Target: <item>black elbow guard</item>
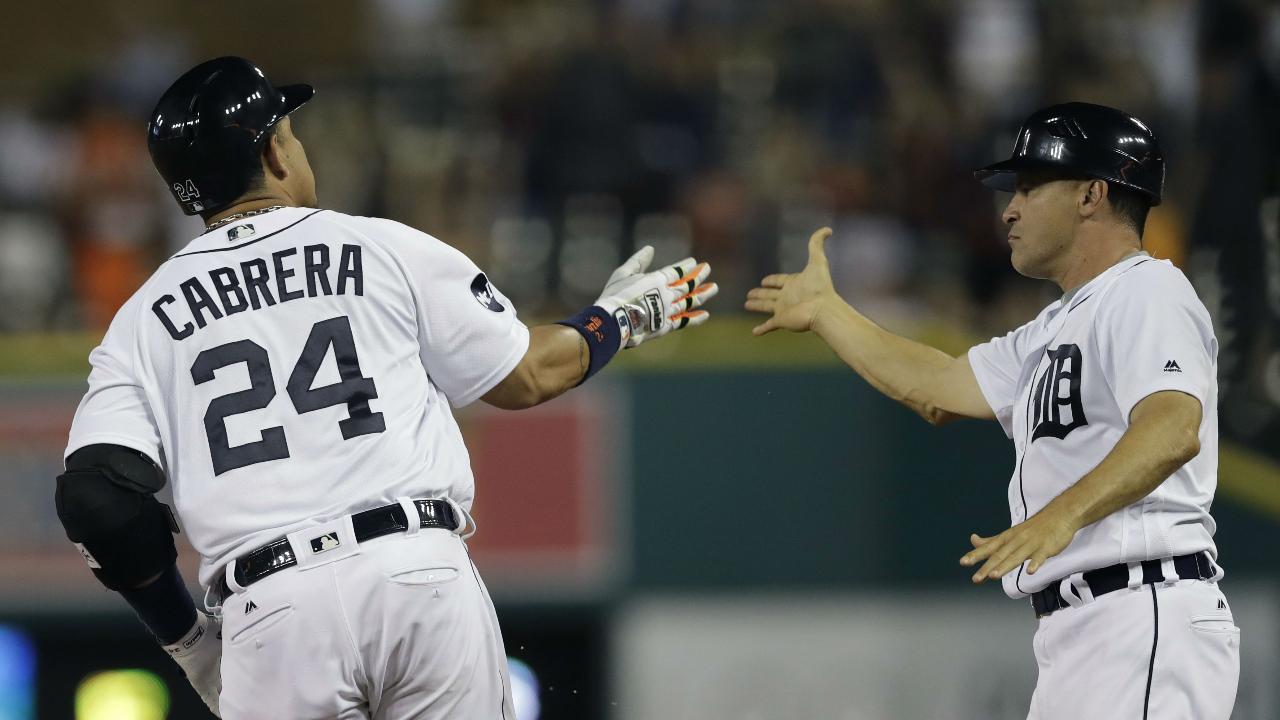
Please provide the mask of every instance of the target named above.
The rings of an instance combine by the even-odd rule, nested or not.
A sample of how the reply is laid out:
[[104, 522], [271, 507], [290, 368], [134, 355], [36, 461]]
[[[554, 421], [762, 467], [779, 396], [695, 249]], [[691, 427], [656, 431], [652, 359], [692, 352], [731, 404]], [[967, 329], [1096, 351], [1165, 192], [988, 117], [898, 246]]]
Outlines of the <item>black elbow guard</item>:
[[172, 535], [178, 530], [169, 509], [154, 497], [154, 493], [164, 486], [164, 477], [159, 467], [142, 453], [124, 446], [100, 444], [83, 447], [67, 458], [65, 472], [58, 476], [55, 500], [57, 512], [69, 538], [83, 554], [100, 582], [114, 591], [135, 587], [172, 566], [177, 554]]

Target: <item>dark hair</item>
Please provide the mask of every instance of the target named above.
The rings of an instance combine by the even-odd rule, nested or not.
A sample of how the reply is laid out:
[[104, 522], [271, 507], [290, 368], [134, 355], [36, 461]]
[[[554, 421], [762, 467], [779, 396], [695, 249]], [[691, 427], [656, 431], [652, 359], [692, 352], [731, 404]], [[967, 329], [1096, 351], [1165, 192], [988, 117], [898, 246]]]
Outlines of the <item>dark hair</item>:
[[1150, 200], [1144, 195], [1135, 190], [1108, 182], [1108, 196], [1114, 212], [1124, 223], [1132, 227], [1141, 239], [1146, 219], [1151, 206]]

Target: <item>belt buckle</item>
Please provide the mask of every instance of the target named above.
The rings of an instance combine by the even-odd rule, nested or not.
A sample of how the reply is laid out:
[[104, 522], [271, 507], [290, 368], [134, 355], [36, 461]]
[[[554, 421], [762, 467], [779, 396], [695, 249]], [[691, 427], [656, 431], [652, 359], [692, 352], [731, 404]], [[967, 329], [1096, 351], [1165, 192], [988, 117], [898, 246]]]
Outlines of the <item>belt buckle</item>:
[[414, 501], [419, 517], [419, 526], [424, 527], [428, 525], [435, 527], [440, 527], [447, 523], [447, 517], [444, 511], [448, 510], [451, 514], [452, 508], [445, 502], [433, 502], [433, 499], [422, 499]]
[[341, 540], [337, 531], [331, 531], [311, 538], [309, 542], [313, 555], [318, 555], [338, 548], [342, 545]]
[[289, 549], [288, 555], [294, 559], [292, 565], [303, 568], [316, 564], [320, 564], [358, 552], [356, 539], [350, 514], [288, 533], [285, 538]]

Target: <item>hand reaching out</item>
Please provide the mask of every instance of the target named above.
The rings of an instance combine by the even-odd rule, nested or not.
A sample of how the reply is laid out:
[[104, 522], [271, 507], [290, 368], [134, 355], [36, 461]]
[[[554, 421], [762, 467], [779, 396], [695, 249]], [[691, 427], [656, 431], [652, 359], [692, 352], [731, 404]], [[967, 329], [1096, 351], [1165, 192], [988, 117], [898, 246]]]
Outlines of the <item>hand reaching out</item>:
[[832, 233], [831, 228], [821, 228], [809, 239], [809, 262], [802, 272], [795, 274], [773, 274], [762, 279], [761, 286], [749, 291], [744, 307], [749, 311], [770, 314], [770, 318], [753, 329], [753, 334], [759, 336], [780, 329], [802, 332], [812, 329], [822, 308], [831, 301], [838, 299], [833, 287], [828, 262], [824, 250], [825, 241]]

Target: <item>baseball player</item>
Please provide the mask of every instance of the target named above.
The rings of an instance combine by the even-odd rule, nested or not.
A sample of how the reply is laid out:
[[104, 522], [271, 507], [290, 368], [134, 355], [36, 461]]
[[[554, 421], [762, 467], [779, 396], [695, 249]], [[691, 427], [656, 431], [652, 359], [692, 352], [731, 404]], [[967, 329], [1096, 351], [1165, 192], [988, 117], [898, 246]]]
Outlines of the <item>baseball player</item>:
[[[469, 513], [475, 491], [468, 456], [450, 408], [481, 400], [505, 409], [528, 408], [560, 395], [596, 374], [618, 351], [709, 319], [699, 306], [717, 292], [706, 264], [689, 259], [651, 272], [652, 248], [643, 248], [613, 273], [595, 304], [559, 323], [527, 328], [511, 303], [466, 256], [430, 236], [391, 221], [318, 210], [314, 178], [289, 116], [314, 94], [310, 85], [274, 86], [257, 66], [242, 58], [226, 57], [202, 63], [179, 78], [161, 97], [147, 128], [151, 158], [186, 215], [201, 215], [207, 229], [165, 263], [120, 310], [90, 361], [89, 389], [76, 412], [56, 493], [58, 515], [99, 580], [129, 602], [213, 711], [226, 718], [514, 718], [502, 639], [490, 599], [463, 542], [476, 529]], [[175, 517], [154, 496], [169, 480], [177, 517], [201, 559], [199, 577], [211, 614], [198, 613], [175, 566]]]
[[960, 564], [974, 569], [973, 583], [1000, 579], [1009, 597], [1027, 598], [1040, 621], [1034, 644], [1039, 674], [1028, 717], [1037, 720], [1091, 718], [1227, 719], [1234, 705], [1239, 669], [1239, 631], [1217, 582], [1223, 577], [1212, 536], [1216, 526], [1208, 511], [1216, 488], [1217, 444], [1216, 343], [1209, 315], [1178, 268], [1141, 251], [1141, 235], [1149, 207], [1161, 201], [1165, 164], [1154, 135], [1142, 121], [1113, 108], [1073, 102], [1036, 111], [1020, 128], [1011, 158], [976, 171], [979, 181], [1014, 194], [1003, 212], [1015, 269], [1023, 275], [1054, 281], [1064, 293], [1029, 323], [955, 357], [880, 329], [834, 294], [823, 247], [830, 230], [819, 230], [810, 240], [808, 265], [800, 274], [767, 276], [748, 296], [746, 309], [772, 315], [754, 333], [813, 330], [874, 387], [937, 425], [962, 417], [996, 420], [1015, 444], [1016, 464], [1008, 489], [1012, 528], [990, 537], [975, 535]]

